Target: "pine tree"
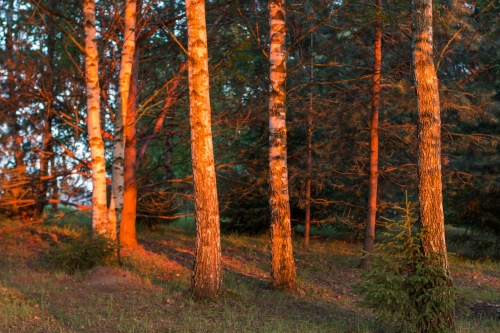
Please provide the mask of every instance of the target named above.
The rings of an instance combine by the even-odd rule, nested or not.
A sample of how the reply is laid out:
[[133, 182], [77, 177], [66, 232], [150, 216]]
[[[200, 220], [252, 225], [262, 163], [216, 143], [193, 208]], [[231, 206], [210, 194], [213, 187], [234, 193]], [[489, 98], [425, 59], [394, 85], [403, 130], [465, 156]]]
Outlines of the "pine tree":
[[375, 23], [374, 60], [373, 87], [372, 85], [371, 108], [370, 139], [370, 152], [369, 173], [367, 219], [366, 218], [365, 236], [363, 249], [365, 253], [361, 263], [361, 267], [366, 270], [370, 270], [370, 258], [369, 254], [373, 252], [373, 248], [376, 234], [377, 195], [378, 181], [379, 138], [378, 128], [379, 126], [379, 113], [380, 103], [381, 81], [382, 49], [382, 26], [381, 22], [382, 0], [376, 0], [377, 12], [377, 17]]
[[[124, 169], [125, 139], [125, 122], [127, 118], [129, 103], [129, 93], [135, 49], [136, 9], [137, 5], [135, 0], [125, 0], [124, 32], [122, 54], [119, 78], [120, 95], [118, 104], [119, 108], [115, 114], [114, 130], [113, 160], [112, 167], [112, 202], [109, 215], [110, 231], [115, 238], [121, 222], [123, 209], [125, 184], [124, 183]], [[136, 237], [126, 238], [124, 236], [122, 245], [132, 247], [137, 245]]]

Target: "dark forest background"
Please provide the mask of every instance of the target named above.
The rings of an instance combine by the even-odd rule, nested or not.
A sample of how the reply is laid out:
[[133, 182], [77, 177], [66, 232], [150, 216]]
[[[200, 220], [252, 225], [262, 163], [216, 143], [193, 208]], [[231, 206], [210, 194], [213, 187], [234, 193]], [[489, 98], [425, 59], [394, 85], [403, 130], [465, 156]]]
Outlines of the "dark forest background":
[[[360, 237], [365, 225], [369, 153], [369, 132], [373, 53], [373, 23], [377, 18], [377, 10], [370, 1], [288, 1], [288, 58], [287, 89], [288, 153], [292, 222], [299, 233], [304, 220], [305, 181], [309, 175], [312, 180], [312, 223], [322, 228], [340, 228]], [[86, 105], [81, 2], [77, 1], [34, 0], [30, 1], [2, 0], [0, 4], [0, 168], [0, 212], [35, 220], [51, 202], [84, 208], [89, 205], [91, 187], [86, 119]], [[499, 127], [500, 103], [500, 5], [498, 1], [480, 0], [473, 3], [462, 1], [436, 1], [434, 5], [434, 38], [436, 67], [438, 71], [442, 113], [443, 179], [446, 223], [465, 227], [461, 238], [490, 254], [500, 247]], [[266, 232], [269, 226], [268, 189], [268, 18], [267, 5], [258, 1], [207, 1], [212, 119], [222, 230], [252, 234]], [[187, 37], [184, 3], [172, 1], [146, 1], [139, 22], [138, 44], [140, 48], [138, 147], [150, 142], [139, 166], [138, 222], [151, 227], [192, 213], [192, 196], [187, 85], [187, 73], [185, 69]], [[383, 50], [380, 137], [378, 224], [385, 223], [383, 217], [393, 217], [396, 212], [392, 207], [402, 204], [407, 190], [411, 201], [416, 202], [416, 97], [411, 72], [410, 3], [403, 1], [383, 1]], [[116, 101], [121, 43], [123, 3], [107, 0], [97, 2], [102, 121], [110, 168], [113, 125]], [[307, 112], [312, 99], [313, 107], [313, 172], [307, 175]], [[160, 117], [164, 123], [154, 129]]]

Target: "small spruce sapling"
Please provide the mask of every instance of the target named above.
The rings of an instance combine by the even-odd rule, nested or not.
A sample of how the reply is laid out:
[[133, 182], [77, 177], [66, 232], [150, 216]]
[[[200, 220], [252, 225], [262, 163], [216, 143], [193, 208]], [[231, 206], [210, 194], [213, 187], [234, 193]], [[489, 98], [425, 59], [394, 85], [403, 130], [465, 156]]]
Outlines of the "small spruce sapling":
[[438, 318], [454, 309], [456, 294], [447, 273], [438, 263], [439, 262], [437, 254], [425, 254], [421, 245], [422, 230], [415, 230], [412, 208], [406, 194], [406, 208], [394, 207], [403, 213], [402, 219], [394, 220], [387, 220], [387, 231], [382, 234], [383, 240], [375, 246], [375, 250], [372, 256], [372, 271], [365, 273], [363, 282], [355, 288], [365, 297], [360, 305], [372, 309], [377, 315], [379, 320], [390, 320], [403, 331], [424, 333], [453, 332], [453, 328], [440, 326]]

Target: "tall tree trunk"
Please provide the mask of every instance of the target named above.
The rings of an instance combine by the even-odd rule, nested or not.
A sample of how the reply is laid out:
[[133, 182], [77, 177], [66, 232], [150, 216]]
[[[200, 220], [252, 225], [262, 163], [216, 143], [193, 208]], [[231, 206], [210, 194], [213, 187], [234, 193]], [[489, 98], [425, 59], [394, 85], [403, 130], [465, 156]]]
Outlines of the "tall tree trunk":
[[7, 34], [6, 37], [6, 52], [5, 52], [7, 68], [7, 75], [9, 99], [9, 106], [10, 110], [9, 115], [9, 127], [10, 134], [13, 144], [13, 151], [18, 181], [22, 178], [26, 168], [23, 158], [22, 142], [22, 138], [19, 132], [21, 128], [18, 123], [17, 119], [18, 119], [17, 115], [18, 97], [16, 95], [15, 87], [16, 85], [14, 72], [16, 67], [15, 64], [14, 55], [13, 10], [13, 0], [8, 0], [9, 7], [6, 11]]
[[167, 180], [174, 179], [173, 166], [173, 128], [172, 124], [175, 116], [175, 109], [170, 108], [167, 116], [166, 117], [165, 127], [166, 133], [164, 141], [164, 157], [165, 177]]
[[213, 298], [218, 297], [222, 283], [222, 267], [220, 241], [220, 224], [213, 150], [209, 88], [208, 54], [206, 29], [205, 6], [204, 0], [186, 0], [186, 13], [188, 29], [188, 40], [189, 62], [188, 66], [189, 78], [190, 116], [191, 143], [194, 186], [195, 215], [196, 223], [196, 244], [194, 269], [191, 282], [190, 292], [197, 298]]
[[[47, 71], [45, 74], [47, 80], [42, 93], [45, 99], [45, 116], [42, 137], [42, 143], [40, 153], [40, 162], [39, 175], [37, 190], [37, 203], [34, 209], [34, 216], [39, 217], [43, 212], [43, 210], [48, 201], [47, 194], [49, 189], [48, 180], [41, 180], [49, 174], [49, 160], [52, 158], [54, 142], [52, 135], [52, 128], [53, 114], [52, 105], [54, 93], [54, 70], [53, 72], [54, 65], [55, 49], [54, 22], [48, 17], [47, 22], [48, 33], [47, 34], [47, 58], [48, 62]], [[49, 5], [51, 10], [54, 10], [56, 5], [54, 0], [52, 0]]]
[[[311, 200], [311, 186], [312, 164], [312, 142], [313, 120], [313, 95], [312, 86], [311, 84], [310, 99], [309, 108], [307, 116], [307, 170], [305, 208], [305, 222], [304, 239], [304, 243], [305, 247], [309, 247], [309, 242], [310, 226], [311, 222], [310, 218]], [[310, 83], [312, 84], [314, 77], [314, 66], [313, 43], [313, 34], [311, 34], [310, 39], [311, 56], [310, 65]]]
[[[128, 102], [127, 115], [125, 123], [125, 144], [124, 167], [124, 185], [125, 183], [123, 214], [119, 229], [120, 231], [119, 238], [121, 246], [128, 247], [137, 247], [136, 228], [137, 196], [137, 149], [136, 126], [136, 117], [138, 98], [139, 60], [140, 62], [140, 47], [136, 44], [134, 54], [134, 61], [132, 69], [132, 77], [130, 83], [130, 89]], [[142, 9], [142, 0], [137, 1], [137, 12], [140, 13]], [[138, 14], [137, 21], [141, 20]]]
[[269, 154], [270, 172], [269, 177], [270, 189], [269, 198], [271, 214], [271, 249], [272, 255], [271, 284], [272, 288], [282, 289], [293, 292], [296, 288], [296, 273], [292, 247], [290, 211], [288, 185], [286, 133], [286, 50], [285, 46], [286, 38], [285, 14], [284, 0], [271, 0], [269, 4], [270, 20], [270, 51], [269, 55], [270, 65], [270, 88], [269, 111], [269, 132], [270, 150]]
[[138, 160], [137, 165], [139, 165], [143, 158], [150, 143], [163, 129], [164, 124], [165, 120], [171, 112], [171, 109], [180, 97], [176, 93], [182, 79], [182, 75], [187, 68], [187, 62], [183, 62], [180, 67], [176, 74], [174, 75], [172, 84], [169, 88], [167, 92], [167, 96], [163, 105], [162, 111], [156, 120], [150, 135], [149, 135], [142, 140], [142, 143], [139, 147], [137, 156]]
[[119, 109], [115, 114], [113, 155], [112, 170], [112, 188], [113, 204], [110, 208], [110, 234], [113, 238], [120, 234], [119, 229], [123, 210], [124, 196], [124, 159], [126, 140], [124, 132], [124, 125], [127, 115], [130, 85], [135, 48], [136, 10], [137, 7], [136, 0], [125, 0], [124, 35], [124, 41], [122, 51], [122, 55], [119, 78], [120, 94], [118, 103]]
[[377, 16], [375, 23], [374, 58], [374, 70], [372, 91], [371, 110], [370, 139], [370, 155], [369, 178], [367, 208], [367, 217], [365, 230], [364, 247], [363, 245], [364, 256], [361, 262], [361, 267], [365, 270], [370, 270], [371, 259], [370, 256], [373, 252], [374, 247], [376, 222], [377, 204], [378, 170], [379, 144], [378, 130], [379, 122], [379, 111], [381, 84], [382, 44], [381, 18], [382, 0], [376, 0]]
[[84, 0], [83, 4], [85, 35], [85, 63], [87, 90], [88, 133], [92, 164], [93, 195], [92, 200], [92, 224], [94, 229], [99, 232], [104, 233], [108, 232], [106, 190], [106, 179], [104, 142], [101, 135], [100, 112], [100, 93], [98, 71], [98, 53], [96, 40], [95, 13], [95, 0]]
[[[59, 190], [58, 186], [57, 177], [55, 176], [56, 172], [55, 152], [52, 153], [50, 161], [51, 165], [51, 174], [53, 178], [52, 183], [51, 185], [53, 189], [53, 194], [52, 192], [51, 199], [55, 201], [53, 201], [51, 209], [53, 213], [54, 212], [57, 211], [58, 205], [59, 204], [55, 202], [59, 199]], [[55, 147], [51, 148], [54, 149], [54, 148]], [[61, 164], [64, 165], [66, 164]]]
[[51, 107], [51, 101], [46, 101], [47, 113], [43, 128], [43, 138], [39, 158], [40, 165], [36, 189], [37, 201], [34, 207], [34, 216], [38, 218], [43, 212], [43, 210], [48, 201], [47, 195], [48, 189], [48, 181], [46, 178], [49, 172], [49, 161], [53, 152], [52, 124]]
[[[417, 96], [418, 132], [418, 182], [420, 223], [423, 228], [422, 242], [424, 253], [428, 256], [438, 256], [440, 264], [449, 276], [447, 253], [445, 239], [443, 202], [442, 195], [441, 164], [441, 135], [440, 104], [438, 86], [438, 79], [433, 60], [432, 0], [412, 0], [412, 48], [415, 83]], [[454, 313], [452, 309], [437, 317], [436, 327], [445, 327], [454, 331]], [[448, 285], [452, 284], [451, 277]]]

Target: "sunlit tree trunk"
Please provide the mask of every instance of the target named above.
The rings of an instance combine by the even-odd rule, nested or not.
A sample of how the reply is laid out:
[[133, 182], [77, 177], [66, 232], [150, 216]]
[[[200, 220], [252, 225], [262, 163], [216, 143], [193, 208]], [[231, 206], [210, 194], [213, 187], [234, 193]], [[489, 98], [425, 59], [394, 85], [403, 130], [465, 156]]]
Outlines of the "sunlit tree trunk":
[[196, 241], [194, 269], [191, 282], [190, 292], [197, 298], [213, 298], [218, 296], [222, 283], [222, 263], [221, 259], [219, 214], [212, 137], [209, 86], [208, 56], [205, 9], [205, 0], [186, 0], [186, 13], [188, 29], [188, 41], [189, 61], [188, 65], [189, 79], [190, 117], [191, 144], [194, 185], [194, 194], [196, 229]]
[[[311, 203], [311, 186], [312, 164], [312, 142], [313, 120], [313, 97], [312, 86], [311, 86], [309, 106], [307, 117], [307, 170], [306, 187], [305, 210], [305, 222], [304, 239], [304, 243], [305, 247], [309, 247], [309, 239], [311, 219], [310, 217]], [[310, 83], [312, 84], [314, 76], [314, 67], [313, 44], [313, 35], [311, 34], [310, 46], [311, 50], [310, 71]]]
[[[130, 81], [130, 88], [128, 100], [127, 115], [125, 121], [125, 144], [124, 167], [124, 202], [122, 218], [119, 229], [120, 231], [119, 238], [121, 246], [130, 247], [137, 247], [136, 228], [137, 198], [137, 150], [136, 127], [136, 117], [138, 98], [139, 61], [140, 59], [140, 49], [139, 45], [135, 45], [134, 56], [134, 60], [132, 70], [132, 77]], [[136, 23], [140, 21], [140, 13], [142, 9], [142, 0], [137, 0], [137, 16]]]
[[[438, 86], [438, 79], [433, 60], [432, 0], [412, 0], [412, 43], [414, 73], [417, 96], [418, 132], [418, 185], [420, 222], [423, 229], [422, 243], [425, 256], [438, 256], [439, 263], [449, 275], [445, 238], [441, 172], [441, 135], [440, 104]], [[454, 331], [454, 314], [452, 309], [436, 318], [435, 327], [446, 327]], [[450, 277], [449, 285], [453, 284]]]
[[293, 292], [296, 288], [296, 274], [292, 246], [290, 212], [288, 184], [286, 133], [286, 50], [285, 46], [286, 38], [285, 13], [284, 0], [271, 0], [269, 4], [270, 20], [270, 50], [269, 54], [270, 68], [269, 130], [270, 149], [269, 156], [270, 170], [269, 177], [270, 189], [269, 198], [271, 214], [271, 247], [272, 255], [271, 284], [272, 288], [282, 289]]
[[126, 142], [124, 132], [124, 123], [127, 117], [130, 85], [135, 48], [136, 10], [137, 5], [135, 0], [126, 0], [125, 5], [124, 30], [124, 41], [122, 51], [122, 55], [119, 78], [120, 93], [118, 105], [120, 109], [115, 113], [113, 154], [112, 171], [112, 186], [113, 206], [110, 207], [110, 235], [114, 237], [121, 232], [119, 230], [123, 209], [125, 184], [124, 183], [124, 162], [125, 146]]
[[374, 70], [372, 91], [371, 108], [370, 141], [370, 154], [369, 177], [368, 191], [367, 210], [367, 217], [365, 230], [364, 247], [364, 256], [361, 262], [361, 267], [366, 270], [370, 270], [371, 257], [374, 247], [376, 222], [377, 204], [378, 170], [379, 142], [378, 132], [379, 120], [379, 111], [381, 84], [382, 45], [381, 14], [382, 0], [376, 0], [377, 11], [375, 25], [374, 56]]
[[87, 91], [87, 108], [89, 145], [91, 153], [93, 190], [92, 205], [93, 216], [92, 217], [92, 224], [94, 229], [99, 232], [104, 233], [108, 233], [107, 213], [106, 190], [105, 158], [104, 143], [101, 136], [100, 113], [100, 93], [98, 71], [98, 53], [96, 40], [95, 13], [95, 0], [84, 0], [83, 4], [85, 35], [85, 64]]

